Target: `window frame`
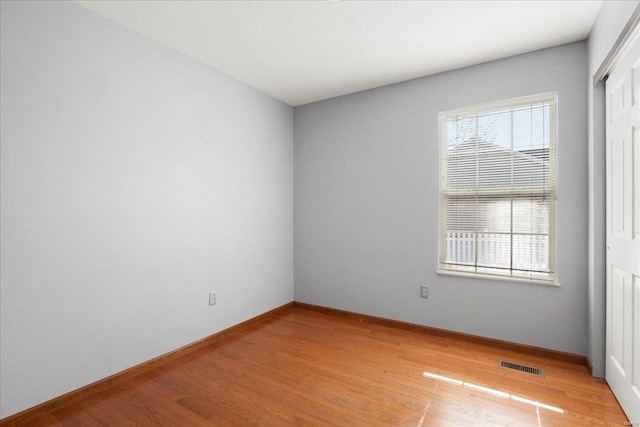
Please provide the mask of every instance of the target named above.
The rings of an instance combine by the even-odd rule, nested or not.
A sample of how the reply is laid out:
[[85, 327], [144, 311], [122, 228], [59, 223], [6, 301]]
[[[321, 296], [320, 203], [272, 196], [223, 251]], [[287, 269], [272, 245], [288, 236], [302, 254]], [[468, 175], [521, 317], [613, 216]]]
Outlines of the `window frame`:
[[[438, 138], [439, 150], [439, 186], [438, 193], [439, 197], [438, 222], [438, 257], [437, 274], [515, 282], [540, 284], [550, 286], [560, 286], [558, 279], [558, 252], [557, 248], [558, 234], [558, 106], [558, 92], [549, 92], [534, 95], [495, 101], [438, 112], [439, 134]], [[550, 105], [549, 173], [553, 175], [553, 181], [550, 186], [549, 195], [549, 241], [548, 260], [550, 273], [548, 278], [530, 276], [514, 275], [514, 267], [507, 270], [504, 274], [478, 271], [477, 261], [473, 267], [477, 271], [470, 271], [462, 269], [446, 268], [446, 206], [447, 195], [446, 190], [446, 174], [444, 157], [446, 150], [444, 141], [447, 137], [447, 121], [451, 116], [480, 115], [496, 111], [513, 109], [547, 101]], [[512, 227], [508, 235], [513, 236], [514, 232]], [[477, 196], [480, 192], [476, 190], [473, 194]], [[509, 257], [513, 257], [513, 251]]]

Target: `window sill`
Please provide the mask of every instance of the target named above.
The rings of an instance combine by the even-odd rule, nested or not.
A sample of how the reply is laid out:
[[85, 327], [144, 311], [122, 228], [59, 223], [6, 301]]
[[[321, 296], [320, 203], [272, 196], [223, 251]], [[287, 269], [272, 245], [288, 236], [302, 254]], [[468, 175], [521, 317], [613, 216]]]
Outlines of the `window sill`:
[[438, 269], [436, 273], [439, 275], [454, 276], [477, 279], [506, 281], [511, 282], [534, 284], [552, 287], [560, 287], [560, 283], [556, 281], [552, 281], [515, 277], [478, 273], [472, 273], [449, 270]]

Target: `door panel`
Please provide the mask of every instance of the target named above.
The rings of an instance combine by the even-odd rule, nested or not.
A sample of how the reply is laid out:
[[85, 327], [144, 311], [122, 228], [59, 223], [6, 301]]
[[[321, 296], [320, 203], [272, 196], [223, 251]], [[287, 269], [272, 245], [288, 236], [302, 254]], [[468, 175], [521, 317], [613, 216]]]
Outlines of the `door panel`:
[[[640, 315], [638, 315], [640, 312], [640, 276], [636, 275], [633, 275], [633, 311], [634, 315], [633, 331], [634, 335], [633, 342], [640, 343]], [[638, 400], [640, 403], [640, 354], [636, 352], [633, 359], [633, 370], [632, 389]]]
[[634, 181], [633, 186], [634, 191], [633, 198], [633, 211], [634, 212], [633, 227], [634, 239], [640, 239], [640, 126], [634, 126], [632, 134], [632, 141]]
[[634, 64], [632, 68], [632, 87], [633, 95], [632, 100], [633, 104], [639, 103], [640, 99], [640, 61]]
[[620, 116], [625, 112], [625, 94], [624, 90], [626, 81], [625, 83], [626, 76], [622, 76], [618, 81], [607, 82], [607, 84], [611, 84], [615, 86], [611, 91], [608, 97], [610, 101], [610, 109], [612, 121], [617, 121]]
[[640, 41], [637, 28], [606, 81], [607, 187], [607, 263], [607, 272], [606, 379], [630, 421], [640, 423], [640, 66]]
[[625, 285], [624, 287], [625, 271], [613, 266], [612, 267], [611, 290], [611, 321], [612, 325], [611, 332], [611, 353], [610, 357], [622, 374], [625, 375], [624, 366], [624, 293]]
[[611, 141], [611, 210], [612, 231], [617, 234], [624, 233], [625, 229], [625, 225], [624, 216], [625, 212], [624, 205], [624, 168], [624, 161], [625, 157], [624, 148], [624, 140]]

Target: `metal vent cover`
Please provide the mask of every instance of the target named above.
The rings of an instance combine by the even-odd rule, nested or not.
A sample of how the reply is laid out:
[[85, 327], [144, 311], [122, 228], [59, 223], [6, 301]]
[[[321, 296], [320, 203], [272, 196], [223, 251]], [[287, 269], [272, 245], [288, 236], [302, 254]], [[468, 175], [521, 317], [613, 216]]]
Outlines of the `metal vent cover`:
[[542, 369], [534, 367], [524, 365], [512, 362], [501, 360], [498, 361], [498, 366], [502, 368], [507, 369], [513, 370], [530, 374], [541, 377], [544, 377], [544, 373]]

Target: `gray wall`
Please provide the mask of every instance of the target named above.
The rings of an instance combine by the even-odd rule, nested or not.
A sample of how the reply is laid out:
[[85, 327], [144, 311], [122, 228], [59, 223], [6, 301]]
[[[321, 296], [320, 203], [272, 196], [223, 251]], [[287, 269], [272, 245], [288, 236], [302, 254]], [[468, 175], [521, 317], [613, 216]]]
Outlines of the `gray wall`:
[[[293, 300], [292, 173], [292, 108], [74, 4], [63, 2], [1, 2], [1, 161], [0, 418], [12, 414], [192, 342]], [[218, 291], [218, 305], [208, 307], [208, 291]]]
[[589, 222], [588, 226], [589, 236], [589, 298], [588, 303], [589, 317], [588, 356], [594, 368], [593, 374], [597, 377], [604, 377], [605, 361], [605, 338], [606, 264], [605, 205], [606, 201], [605, 186], [605, 106], [604, 83], [593, 86], [592, 81], [593, 76], [602, 63], [614, 42], [624, 27], [632, 13], [640, 3], [636, 1], [605, 1], [602, 6], [588, 39], [588, 81], [589, 129], [588, 140], [589, 154], [588, 158], [589, 170]]
[[[294, 182], [295, 300], [320, 305], [584, 355], [587, 349], [587, 75], [587, 47], [584, 41], [294, 108]], [[540, 93], [557, 90], [559, 97], [559, 202], [559, 287], [437, 275], [438, 231], [438, 111], [497, 100]], [[419, 285], [430, 286], [430, 299], [419, 299]]]

